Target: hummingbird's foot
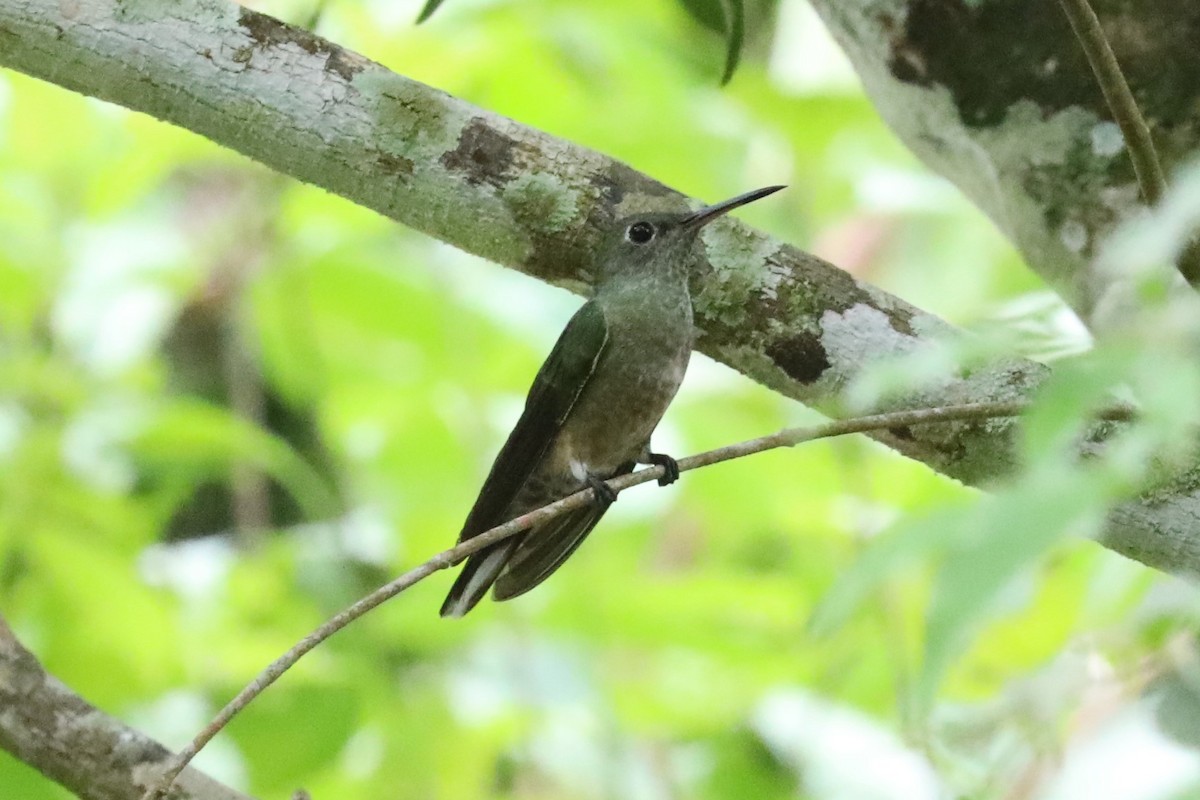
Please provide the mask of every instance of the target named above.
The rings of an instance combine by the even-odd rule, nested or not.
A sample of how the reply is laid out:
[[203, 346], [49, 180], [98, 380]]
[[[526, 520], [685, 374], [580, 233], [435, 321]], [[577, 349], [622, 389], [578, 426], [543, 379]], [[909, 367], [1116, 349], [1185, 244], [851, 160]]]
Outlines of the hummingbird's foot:
[[586, 480], [588, 486], [593, 490], [595, 503], [602, 512], [617, 500], [617, 492], [603, 480], [597, 476], [589, 473]]
[[673, 458], [667, 455], [658, 453], [648, 453], [648, 463], [657, 466], [663, 466], [664, 473], [657, 481], [660, 486], [667, 486], [679, 479], [680, 473], [678, 462]]

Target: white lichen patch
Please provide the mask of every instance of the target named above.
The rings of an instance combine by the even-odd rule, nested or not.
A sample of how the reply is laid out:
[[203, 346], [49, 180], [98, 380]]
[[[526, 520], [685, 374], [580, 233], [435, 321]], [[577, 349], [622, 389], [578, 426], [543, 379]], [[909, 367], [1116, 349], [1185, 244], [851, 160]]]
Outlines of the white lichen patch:
[[1093, 112], [1079, 107], [1071, 107], [1049, 116], [1034, 102], [1023, 99], [1010, 106], [1002, 124], [981, 132], [978, 138], [997, 162], [1017, 167], [1027, 164], [1041, 165], [1065, 163], [1075, 143], [1083, 137], [1089, 137], [1097, 121]]
[[553, 234], [567, 229], [579, 213], [579, 193], [567, 186], [556, 176], [545, 173], [533, 173], [519, 176], [504, 188], [503, 197], [517, 219], [530, 228], [542, 233]]
[[949, 323], [934, 315], [922, 311], [907, 304], [902, 300], [869, 283], [857, 282], [858, 290], [865, 294], [872, 306], [893, 318], [893, 327], [898, 324], [897, 320], [904, 320], [912, 335], [922, 339], [929, 339], [955, 335], [957, 329]]
[[[1079, 205], [1072, 186], [1087, 182], [1087, 175], [1065, 180], [1081, 167], [1067, 157], [1081, 146], [1107, 151], [1115, 146], [1108, 128], [1093, 131], [1101, 121], [1089, 108], [1071, 107], [1050, 115], [1027, 99], [1012, 104], [999, 123], [965, 124], [952, 91], [936, 83], [899, 81], [892, 71], [895, 42], [909, 4], [899, 0], [879, 0], [848, 4], [819, 0], [814, 4], [850, 57], [876, 107], [908, 146], [936, 171], [947, 177], [994, 221], [1001, 231], [1018, 246], [1029, 265], [1076, 304], [1076, 273], [1085, 267], [1078, 254], [1062, 245], [1057, 227], [1048, 226], [1047, 208], [1070, 208]], [[1060, 65], [1047, 62], [1042, 68], [1051, 73], [1060, 70]]]
[[1125, 147], [1124, 138], [1118, 125], [1110, 121], [1101, 121], [1093, 126], [1090, 133], [1092, 151], [1094, 155], [1101, 157], [1112, 157], [1122, 152]]
[[785, 265], [772, 261], [766, 261], [763, 270], [763, 282], [759, 291], [765, 300], [776, 300], [778, 296], [778, 286], [790, 275], [790, 271]]
[[[398, 178], [382, 187], [386, 192], [381, 200], [367, 203], [423, 232], [454, 243], [458, 248], [512, 266], [523, 262], [533, 248], [508, 203], [487, 183], [472, 180], [468, 171], [472, 154], [463, 155], [467, 169], [450, 169], [447, 157], [476, 137], [480, 147], [497, 147], [497, 158], [504, 158], [506, 142], [515, 141], [500, 129], [502, 120], [446, 95], [377, 67], [355, 75], [353, 85], [361, 95], [355, 105], [376, 122], [369, 127], [375, 134], [373, 147], [378, 163], [390, 163]], [[466, 207], [474, 224], [462, 225]]]
[[781, 245], [769, 237], [732, 220], [720, 220], [706, 227], [702, 233], [702, 238], [707, 254], [709, 263], [723, 284], [732, 283], [740, 290], [749, 293], [758, 292], [770, 299], [774, 299], [779, 285], [788, 273], [782, 266], [772, 270], [764, 266]]
[[1060, 228], [1060, 238], [1064, 246], [1073, 253], [1079, 254], [1083, 252], [1089, 242], [1089, 233], [1087, 227], [1081, 222], [1077, 220], [1067, 220]]
[[864, 365], [879, 358], [880, 354], [902, 355], [913, 351], [920, 344], [919, 340], [897, 331], [888, 315], [870, 305], [859, 303], [843, 312], [828, 310], [822, 314], [820, 340], [830, 366], [818, 382], [833, 395], [861, 373]]
[[950, 336], [957, 335], [958, 331], [956, 327], [936, 316], [923, 312], [917, 311], [909, 320], [909, 325], [914, 336], [920, 339], [940, 339]]
[[460, 134], [473, 115], [470, 106], [381, 68], [365, 70], [355, 75], [352, 84], [362, 97], [360, 104], [364, 110], [375, 115], [380, 123], [377, 129], [386, 135], [379, 143], [381, 149], [393, 154], [402, 154], [416, 161], [434, 162], [448, 151], [458, 146]]

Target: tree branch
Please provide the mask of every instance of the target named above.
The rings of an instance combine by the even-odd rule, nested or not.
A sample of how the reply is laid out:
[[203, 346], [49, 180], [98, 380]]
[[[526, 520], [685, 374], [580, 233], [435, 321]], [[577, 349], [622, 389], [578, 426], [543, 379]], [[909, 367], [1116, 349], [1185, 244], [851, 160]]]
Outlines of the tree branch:
[[[1141, 112], [1096, 14], [1087, 0], [1059, 0], [1080, 43], [1112, 114], [1121, 130], [1143, 197], [1149, 206], [1157, 205], [1166, 191], [1166, 182], [1149, 127]], [[1200, 289], [1200, 243], [1193, 239], [1181, 254], [1177, 262], [1177, 268], [1190, 285]]]
[[[175, 777], [221, 729], [306, 654], [357, 619], [436, 572], [454, 566], [473, 553], [594, 501], [594, 490], [585, 489], [494, 527], [434, 556], [346, 608], [320, 626], [268, 666], [230, 702], [221, 711], [166, 768], [159, 783], [147, 791], [142, 800], [158, 800], [170, 786]], [[774, 434], [726, 446], [679, 460], [678, 466], [680, 473], [759, 453], [821, 439], [898, 427], [938, 425], [956, 421], [975, 421], [1020, 415], [1029, 405], [1021, 400], [900, 411], [836, 421], [817, 426], [786, 429]], [[611, 479], [606, 483], [616, 492], [663, 477], [664, 467], [656, 466]], [[1132, 419], [1133, 411], [1127, 408], [1113, 408], [1096, 415], [1100, 420], [1119, 421]]]
[[[1094, 264], [1099, 246], [1120, 222], [1142, 212], [1139, 189], [1110, 110], [1096, 87], [1096, 79], [1060, 7], [1049, 0], [990, 2], [914, 0], [812, 0], [812, 4], [851, 60], [875, 106], [900, 138], [929, 166], [952, 181], [987, 214], [1020, 251], [1028, 266], [1044, 278], [1087, 322], [1112, 287], [1116, 276]], [[1200, 20], [1194, 0], [1160, 0], [1153, 6], [1106, 1], [1093, 3], [1154, 136], [1165, 173], [1193, 159], [1200, 127], [1200, 64], [1194, 45], [1200, 38]]]
[[[681, 208], [684, 196], [611, 159], [483, 110], [402, 76], [317, 36], [222, 0], [185, 0], [168, 4], [138, 4], [136, 14], [115, 0], [46, 3], [41, 0], [0, 0], [0, 64], [159, 117], [478, 255], [579, 292], [586, 286], [588, 257], [604, 224], [636, 208]], [[771, 239], [733, 220], [721, 220], [705, 231], [705, 257], [696, 265], [694, 279], [698, 349], [787, 396], [816, 407], [834, 408], [844, 388], [872, 361], [910, 353], [956, 333], [949, 325], [789, 245]], [[1104, 538], [1106, 546], [1158, 568], [1200, 574], [1200, 476], [1185, 475], [1173, 491], [1117, 509]], [[985, 425], [961, 426], [949, 437], [939, 425], [879, 430], [874, 438], [960, 481], [982, 486], [1011, 468], [1014, 458], [1013, 426], [998, 419]], [[894, 404], [909, 408], [1027, 399], [1049, 373], [1043, 364], [1000, 358]], [[866, 0], [841, 4], [834, 15], [850, 20]], [[928, 107], [924, 95], [913, 106]]]
[[[601, 231], [612, 218], [639, 208], [683, 208], [684, 196], [616, 161], [476, 107], [400, 75], [310, 33], [221, 0], [153, 5], [159, 14], [125, 15], [114, 0], [82, 0], [66, 5], [29, 0], [0, 0], [0, 63], [154, 116], [201, 134], [287, 174], [315, 184], [465, 250], [582, 293], [590, 282], [589, 261]], [[952, 327], [798, 249], [762, 235], [733, 220], [721, 220], [704, 232], [707, 258], [697, 265], [694, 279], [698, 349], [791, 398], [816, 406], [834, 400], [867, 360], [907, 353], [927, 338], [954, 334]], [[884, 434], [879, 437], [898, 450], [968, 483], [987, 478], [990, 462], [1007, 463], [1008, 438], [992, 434], [971, 437], [967, 459], [962, 444]], [[1020, 399], [1048, 373], [1042, 365], [1016, 359], [978, 370], [929, 396], [909, 398], [912, 408], [975, 401]]]
[[[135, 800], [160, 773], [170, 754], [162, 745], [95, 708], [44, 671], [34, 655], [22, 646], [2, 617], [0, 621], [0, 747], [86, 800]], [[171, 800], [251, 800], [194, 769], [186, 769], [179, 778]]]

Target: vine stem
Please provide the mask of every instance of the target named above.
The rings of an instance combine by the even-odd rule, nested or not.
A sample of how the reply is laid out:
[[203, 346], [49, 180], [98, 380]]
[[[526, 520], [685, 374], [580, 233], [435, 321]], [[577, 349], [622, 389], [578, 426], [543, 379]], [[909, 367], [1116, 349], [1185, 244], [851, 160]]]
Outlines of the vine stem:
[[[1109, 108], [1123, 135], [1143, 198], [1150, 207], [1158, 205], [1166, 190], [1166, 181], [1148, 124], [1142, 114], [1096, 14], [1087, 0], [1059, 0], [1061, 5], [1085, 54]], [[1193, 236], [1184, 246], [1175, 266], [1191, 286], [1200, 290], [1200, 242]]]

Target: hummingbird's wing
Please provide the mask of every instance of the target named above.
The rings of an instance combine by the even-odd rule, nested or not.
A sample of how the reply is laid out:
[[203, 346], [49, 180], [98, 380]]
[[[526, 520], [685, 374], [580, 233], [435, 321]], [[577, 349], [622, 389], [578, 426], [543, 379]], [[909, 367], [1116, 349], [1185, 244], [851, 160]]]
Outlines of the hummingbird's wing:
[[[548, 449], [592, 375], [608, 341], [608, 328], [602, 309], [593, 301], [589, 301], [573, 316], [535, 378], [521, 416], [497, 457], [459, 536], [460, 543], [507, 521], [511, 504], [542, 461]], [[470, 610], [488, 590], [523, 536], [516, 536], [488, 547], [469, 558], [442, 606], [441, 616], [459, 616]]]
[[[531, 590], [547, 578], [574, 552], [603, 516], [607, 508], [589, 504], [533, 528], [516, 542], [515, 551], [507, 558], [502, 572], [495, 583], [494, 595], [496, 600], [507, 600]], [[620, 467], [612, 477], [629, 473], [635, 465], [631, 462]]]

